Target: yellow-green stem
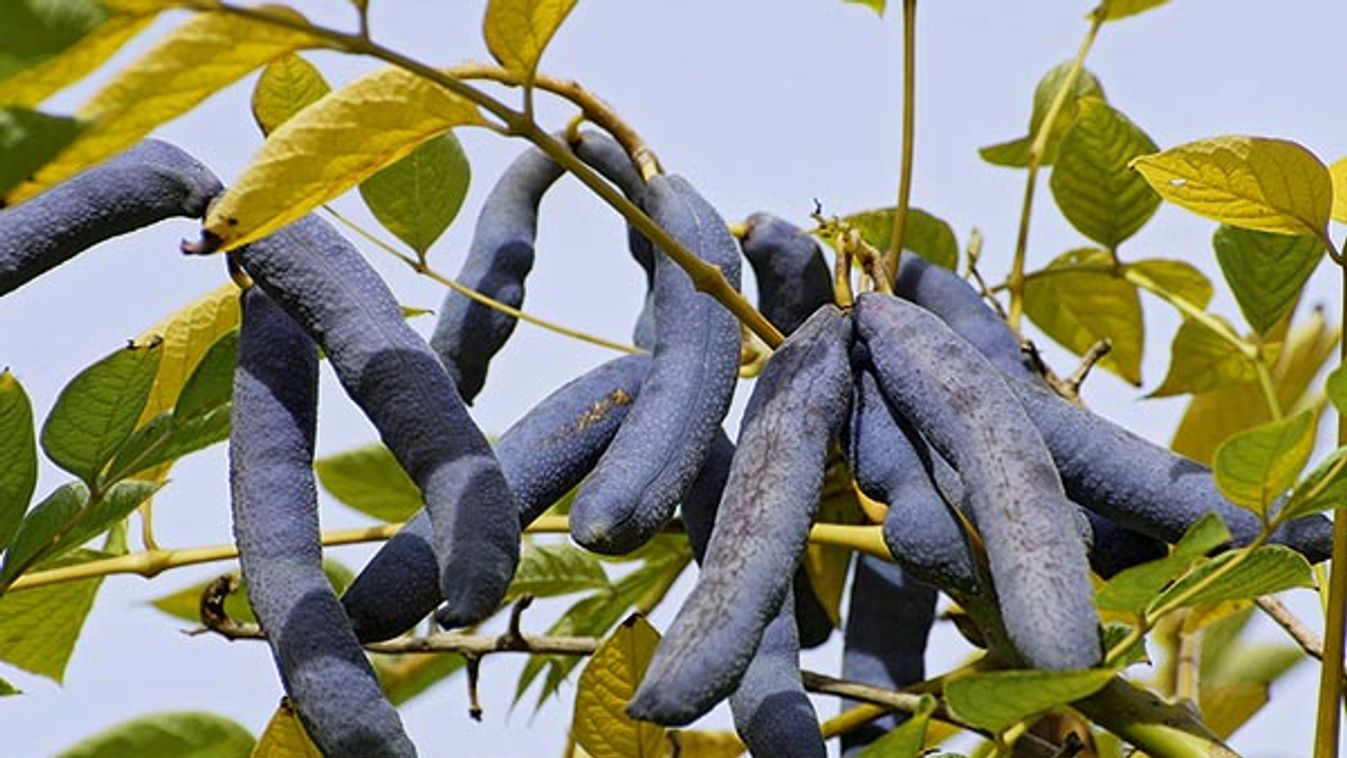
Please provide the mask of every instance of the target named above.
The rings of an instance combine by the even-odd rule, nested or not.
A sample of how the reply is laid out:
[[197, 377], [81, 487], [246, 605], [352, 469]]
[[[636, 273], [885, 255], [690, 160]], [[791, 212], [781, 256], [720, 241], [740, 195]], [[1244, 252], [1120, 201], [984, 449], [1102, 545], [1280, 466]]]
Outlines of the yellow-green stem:
[[900, 260], [910, 202], [914, 152], [915, 94], [916, 0], [904, 0], [903, 9], [904, 36], [903, 51], [904, 68], [903, 78], [902, 148], [898, 196], [889, 247], [885, 254], [885, 268], [889, 283], [895, 280]]
[[1029, 228], [1038, 172], [1054, 125], [1068, 98], [1075, 91], [1075, 83], [1105, 18], [1104, 8], [1100, 7], [1091, 12], [1089, 29], [1075, 57], [1036, 132], [1029, 151], [1025, 191], [1023, 197], [1017, 237], [1009, 283], [1010, 301], [1008, 312], [1008, 323], [1015, 332], [1019, 332], [1023, 312], [1024, 274]]

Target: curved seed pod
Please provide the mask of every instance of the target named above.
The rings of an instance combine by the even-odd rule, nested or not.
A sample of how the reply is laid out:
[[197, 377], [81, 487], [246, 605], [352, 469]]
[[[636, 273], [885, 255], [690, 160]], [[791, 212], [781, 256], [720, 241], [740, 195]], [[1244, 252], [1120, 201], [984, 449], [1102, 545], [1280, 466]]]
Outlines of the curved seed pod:
[[698, 582], [660, 642], [643, 682], [627, 708], [631, 716], [664, 724], [685, 724], [701, 715], [736, 688], [758, 649], [765, 627], [775, 618], [788, 592], [820, 500], [829, 446], [845, 421], [852, 380], [847, 355], [851, 321], [833, 306], [824, 306], [770, 357], [749, 401], [736, 452]]
[[[858, 555], [851, 591], [849, 609], [845, 630], [842, 671], [843, 678], [886, 689], [901, 689], [925, 679], [924, 656], [930, 631], [935, 620], [936, 590], [905, 576], [901, 568], [870, 555]], [[906, 714], [891, 713], [842, 736], [843, 757], [853, 755], [906, 720]], [[855, 704], [844, 700], [843, 709]]]
[[[798, 658], [800, 646], [795, 622], [793, 591], [788, 591], [780, 609], [764, 631], [763, 638], [730, 701], [736, 730], [747, 746], [751, 755], [811, 758], [821, 758], [827, 754], [816, 713], [803, 687]], [[723, 433], [717, 435], [701, 471], [682, 504], [683, 521], [696, 558], [700, 564], [704, 557], [731, 465], [735, 447]], [[797, 571], [796, 585], [803, 575]]]
[[784, 334], [791, 333], [820, 306], [833, 301], [833, 282], [828, 266], [815, 240], [793, 224], [767, 213], [755, 213], [747, 219], [747, 232], [742, 241], [743, 252], [755, 272], [759, 290], [758, 305], [764, 316]]
[[[938, 587], [957, 597], [979, 592], [978, 572], [963, 528], [932, 477], [933, 457], [925, 442], [909, 424], [895, 416], [879, 389], [864, 343], [857, 341], [852, 352], [855, 383], [849, 433], [843, 436], [856, 481], [865, 494], [890, 506], [883, 528], [884, 541], [895, 558], [913, 577]], [[950, 472], [956, 483], [958, 475]]]
[[253, 289], [243, 295], [243, 315], [233, 393], [230, 464], [234, 532], [251, 602], [278, 664], [283, 683], [308, 733], [326, 756], [333, 758], [405, 757], [416, 755], [397, 714], [387, 699], [322, 569], [316, 491], [312, 468], [317, 398], [317, 357], [314, 343], [260, 291]]
[[[615, 139], [603, 132], [584, 130], [579, 133], [579, 139], [571, 143], [571, 147], [577, 156], [618, 187], [629, 200], [643, 208], [645, 202], [646, 184], [631, 162], [625, 150]], [[628, 223], [627, 228], [629, 252], [646, 273], [647, 294], [633, 333], [634, 344], [643, 349], [652, 350], [655, 340], [653, 283], [655, 271], [654, 249], [650, 241]]]
[[[619, 427], [648, 370], [650, 358], [644, 354], [615, 358], [556, 390], [503, 433], [494, 449], [518, 504], [520, 528], [525, 527], [572, 488], [591, 470]], [[344, 593], [342, 601], [361, 642], [381, 641], [400, 635], [424, 619], [442, 600], [433, 550], [430, 518], [423, 509], [377, 552]]]
[[1081, 509], [1089, 520], [1093, 537], [1089, 558], [1092, 569], [1102, 578], [1107, 579], [1128, 568], [1165, 557], [1169, 552], [1167, 544], [1121, 526], [1115, 522], [1085, 509]]
[[796, 623], [796, 635], [799, 647], [809, 649], [821, 646], [830, 638], [834, 627], [827, 610], [815, 592], [803, 564], [796, 571], [792, 587], [794, 615]]
[[321, 344], [346, 391], [372, 421], [383, 440], [421, 490], [434, 530], [433, 547], [440, 570], [440, 586], [448, 606], [441, 611], [440, 622], [448, 627], [473, 623], [493, 613], [503, 597], [519, 558], [520, 531], [515, 500], [489, 444], [467, 412], [448, 374], [425, 342], [406, 324], [399, 306], [389, 289], [357, 251], [327, 223], [311, 214], [268, 237], [232, 253], [254, 281]]
[[[1154, 444], [1089, 411], [1073, 405], [1052, 391], [1018, 356], [1017, 342], [1004, 323], [991, 312], [972, 288], [953, 273], [923, 261], [917, 255], [904, 254], [896, 292], [936, 314], [981, 351], [1013, 381], [1008, 381], [1051, 451], [1069, 497], [1086, 508], [1148, 537], [1175, 543], [1200, 516], [1213, 511], [1222, 517], [1236, 544], [1248, 544], [1261, 530], [1257, 517], [1221, 496], [1208, 467]], [[1326, 560], [1331, 553], [1331, 522], [1320, 514], [1291, 521], [1278, 530], [1271, 540], [1299, 551], [1312, 562]]]
[[203, 165], [175, 146], [158, 140], [145, 140], [126, 152], [81, 173], [12, 208], [0, 210], [0, 295], [6, 294], [97, 243], [171, 217], [202, 218], [209, 201], [223, 189], [219, 180]]
[[[609, 448], [577, 495], [571, 511], [571, 534], [579, 544], [600, 553], [625, 553], [644, 543], [669, 520], [675, 507], [692, 482], [727, 411], [736, 385], [740, 350], [740, 332], [737, 320], [709, 296], [696, 291], [690, 277], [664, 254], [655, 262], [656, 339], [650, 371], [641, 393]], [[704, 260], [719, 267], [732, 286], [738, 287], [740, 275], [738, 248], [721, 217], [684, 179], [674, 176], [655, 176], [648, 185], [647, 204], [654, 220]]]
[[[519, 307], [523, 303], [525, 279], [532, 268], [539, 206], [543, 195], [563, 173], [563, 169], [538, 149], [530, 148], [517, 158], [501, 176], [485, 201], [477, 220], [468, 254], [456, 279], [458, 283], [513, 307]], [[445, 296], [430, 343], [451, 376], [465, 402], [470, 404], [482, 389], [490, 361], [503, 346], [515, 328], [516, 319], [472, 300], [452, 289]]]
[[964, 502], [983, 539], [991, 576], [1009, 638], [1026, 663], [1044, 670], [1084, 669], [1099, 663], [1102, 653], [1085, 548], [1048, 450], [1014, 395], [978, 351], [926, 310], [894, 297], [865, 292], [856, 301], [855, 316], [858, 335], [866, 342], [882, 393], [959, 472], [966, 486]]

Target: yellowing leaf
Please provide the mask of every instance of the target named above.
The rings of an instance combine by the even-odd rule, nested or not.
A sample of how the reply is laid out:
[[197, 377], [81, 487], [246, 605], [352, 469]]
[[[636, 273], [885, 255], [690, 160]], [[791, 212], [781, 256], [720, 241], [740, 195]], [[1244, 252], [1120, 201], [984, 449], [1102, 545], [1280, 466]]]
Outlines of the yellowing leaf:
[[659, 635], [640, 614], [633, 614], [625, 620], [591, 657], [579, 677], [572, 726], [575, 739], [593, 758], [656, 758], [667, 754], [666, 730], [657, 724], [634, 720], [626, 714], [625, 708], [642, 679], [659, 640]]
[[[1171, 348], [1171, 362], [1169, 371], [1161, 386], [1151, 393], [1150, 397], [1162, 397], [1180, 394], [1204, 392], [1224, 386], [1254, 379], [1256, 374], [1253, 364], [1236, 345], [1202, 322], [1190, 319], [1183, 322], [1176, 335]], [[1233, 335], [1233, 329], [1227, 324], [1227, 330]]]
[[[1051, 262], [1043, 274], [1026, 279], [1024, 295], [1025, 314], [1052, 339], [1080, 355], [1101, 339], [1110, 339], [1113, 348], [1100, 362], [1101, 366], [1135, 385], [1140, 385], [1143, 336], [1142, 312], [1136, 287], [1107, 270], [1113, 259], [1106, 250], [1083, 249], [1068, 252]], [[1075, 266], [1092, 266], [1101, 269], [1072, 272], [1058, 272], [1053, 270]]]
[[[15, 190], [14, 200], [26, 198], [128, 148], [158, 126], [186, 112], [217, 91], [269, 61], [294, 50], [317, 45], [317, 40], [303, 33], [244, 18], [218, 13], [199, 13], [180, 26], [116, 76], [76, 113], [81, 119], [96, 122], [52, 162], [39, 171], [32, 181]], [[285, 11], [290, 17], [299, 17], [292, 11]]]
[[1129, 162], [1135, 157], [1155, 152], [1158, 148], [1148, 135], [1121, 113], [1094, 96], [1079, 99], [1079, 115], [1062, 138], [1050, 180], [1050, 187], [1057, 204], [1069, 222], [1084, 235], [1107, 248], [1115, 247], [1138, 231], [1159, 207], [1160, 199], [1141, 177], [1128, 169]]
[[1242, 136], [1224, 136], [1188, 143], [1154, 155], [1137, 158], [1131, 163], [1163, 198], [1202, 215], [1236, 227], [1277, 233], [1324, 236], [1333, 200], [1332, 183], [1328, 169], [1309, 151], [1294, 142], [1278, 139]]
[[1107, 22], [1117, 20], [1137, 14], [1166, 3], [1169, 0], [1111, 0], [1107, 4], [1104, 18]]
[[250, 758], [322, 758], [322, 754], [309, 738], [288, 700], [283, 700], [280, 706], [271, 719], [250, 754]]
[[330, 87], [316, 67], [297, 54], [288, 54], [268, 64], [259, 78], [253, 92], [251, 107], [255, 120], [264, 134], [269, 134], [294, 115], [330, 92]]
[[483, 33], [490, 52], [505, 68], [527, 80], [531, 80], [546, 46], [575, 5], [575, 0], [489, 0], [486, 10]]
[[145, 407], [138, 423], [143, 423], [174, 406], [181, 390], [200, 360], [219, 337], [237, 327], [240, 320], [238, 297], [240, 290], [232, 283], [226, 283], [176, 311], [143, 334], [138, 341], [147, 345], [157, 337], [160, 341], [160, 363]]
[[280, 126], [270, 137], [234, 186], [219, 198], [206, 219], [204, 234], [220, 243], [222, 249], [230, 249], [270, 234], [406, 155], [422, 143], [457, 126], [485, 123], [476, 106], [435, 84], [405, 70], [390, 66], [374, 71], [325, 96]]
[[[17, 591], [10, 591], [0, 598], [0, 660], [29, 672], [61, 682], [68, 662], [101, 583], [101, 577]], [[76, 562], [65, 558], [60, 564]]]
[[1347, 223], [1347, 157], [1337, 161], [1330, 166], [1330, 174], [1333, 186], [1333, 193], [1332, 218], [1340, 222]]
[[154, 20], [154, 15], [114, 15], [60, 54], [33, 66], [24, 69], [0, 82], [0, 105], [35, 106], [65, 87], [82, 79], [103, 64], [127, 42]]
[[870, 8], [878, 15], [882, 17], [885, 9], [886, 0], [844, 0], [844, 2], [860, 5]]
[[672, 754], [682, 758], [737, 758], [745, 753], [747, 748], [734, 732], [726, 731], [691, 730], [670, 730], [667, 737], [674, 749]]
[[1213, 296], [1213, 287], [1206, 275], [1189, 263], [1180, 260], [1158, 259], [1148, 259], [1127, 264], [1127, 268], [1145, 276], [1166, 292], [1182, 299], [1201, 309], [1205, 309]]
[[1269, 701], [1269, 686], [1262, 684], [1240, 683], [1223, 684], [1209, 686], [1204, 682], [1200, 689], [1199, 704], [1203, 720], [1215, 735], [1223, 739], [1228, 738], [1262, 708]]

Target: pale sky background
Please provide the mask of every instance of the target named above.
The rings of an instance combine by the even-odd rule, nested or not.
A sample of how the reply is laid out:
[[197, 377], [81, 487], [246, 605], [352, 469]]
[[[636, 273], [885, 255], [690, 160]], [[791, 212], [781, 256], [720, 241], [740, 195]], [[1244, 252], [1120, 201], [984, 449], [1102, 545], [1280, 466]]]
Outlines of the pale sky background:
[[[835, 0], [581, 2], [542, 63], [548, 73], [576, 78], [606, 99], [644, 134], [670, 170], [687, 176], [731, 221], [764, 209], [804, 223], [816, 197], [831, 211], [846, 212], [894, 204], [899, 144], [901, 26], [897, 3], [885, 19]], [[1111, 100], [1164, 147], [1225, 132], [1297, 139], [1329, 163], [1347, 153], [1347, 103], [1341, 91], [1341, 38], [1347, 27], [1347, 4], [1329, 1], [1179, 0], [1104, 29], [1089, 61]], [[924, 2], [919, 19], [917, 155], [913, 203], [952, 222], [962, 245], [974, 225], [985, 232], [984, 273], [997, 280], [1009, 269], [1024, 173], [983, 164], [975, 148], [1024, 134], [1034, 84], [1049, 67], [1073, 55], [1086, 28], [1087, 2], [999, 2]], [[183, 624], [149, 607], [147, 601], [228, 569], [217, 564], [166, 573], [153, 582], [130, 576], [107, 579], [68, 669], [64, 688], [0, 664], [0, 674], [26, 691], [0, 703], [0, 729], [7, 756], [41, 758], [109, 725], [155, 710], [208, 710], [232, 717], [258, 733], [274, 709], [281, 689], [265, 645], [180, 635]], [[172, 221], [97, 248], [0, 301], [0, 363], [15, 370], [42, 418], [67, 379], [174, 309], [224, 281], [223, 259], [184, 259], [175, 252], [178, 239], [196, 234], [192, 222]], [[575, 182], [563, 179], [544, 202], [537, 265], [530, 279], [526, 310], [613, 338], [628, 340], [644, 281], [628, 258], [620, 220]], [[560, 753], [574, 688], [533, 716], [528, 705], [509, 711], [522, 656], [493, 656], [482, 666], [484, 723], [469, 721], [462, 677], [439, 686], [402, 709], [405, 721], [423, 756], [548, 756]], [[612, 354], [523, 324], [496, 360], [473, 414], [486, 432], [499, 432], [551, 390]], [[487, 56], [479, 32], [483, 3], [371, 0], [373, 34], [392, 47], [439, 66]], [[224, 445], [184, 460], [157, 501], [157, 534], [164, 547], [215, 544], [230, 539]], [[246, 108], [255, 77], [249, 77], [156, 133], [198, 156], [230, 183], [262, 141]], [[1304, 663], [1273, 690], [1273, 703], [1233, 740], [1249, 756], [1293, 758], [1310, 754], [1317, 668]], [[447, 274], [458, 271], [483, 195], [524, 144], [480, 131], [461, 133], [475, 176], [461, 217], [432, 251], [431, 262]], [[1219, 278], [1209, 241], [1214, 224], [1168, 205], [1121, 251], [1124, 258], [1181, 257]], [[1157, 441], [1167, 442], [1184, 401], [1149, 401], [1111, 376], [1097, 373], [1085, 386], [1092, 407]], [[331, 378], [324, 375], [319, 454], [337, 452], [375, 439], [375, 433]], [[1032, 265], [1088, 243], [1059, 216], [1042, 181], [1030, 244]], [[406, 304], [437, 308], [443, 290], [366, 245], [366, 252]], [[1176, 319], [1167, 309], [1148, 299], [1146, 389], [1161, 380]], [[1305, 304], [1324, 303], [1332, 319], [1342, 313], [1335, 274], [1326, 263], [1315, 276]], [[371, 62], [329, 54], [310, 55], [334, 84], [372, 68]], [[927, 667], [938, 673], [966, 651], [951, 628], [939, 627]], [[352, 21], [346, 2], [300, 2], [307, 15], [333, 25]], [[802, 659], [809, 668], [835, 672], [840, 664], [840, 636]], [[323, 525], [335, 529], [368, 522], [325, 498]], [[185, 16], [172, 13], [113, 63], [121, 64]], [[1318, 625], [1314, 594], [1302, 590], [1289, 596], [1294, 608]], [[72, 111], [93, 89], [85, 84], [51, 103], [53, 111]], [[572, 112], [541, 97], [544, 124], [556, 129]], [[555, 611], [544, 607], [525, 614], [525, 630], [543, 630]], [[332, 554], [357, 569], [373, 548], [342, 548]], [[67, 478], [44, 462], [39, 498]], [[1236, 320], [1239, 312], [1222, 287], [1211, 309]], [[354, 192], [336, 204], [356, 217], [369, 218]], [[677, 605], [669, 600], [652, 619], [663, 629]], [[821, 718], [837, 713], [836, 698], [818, 698]], [[703, 723], [726, 728], [729, 714], [722, 707]], [[1069, 371], [1075, 360], [1051, 349], [1053, 364]], [[1260, 621], [1260, 635], [1280, 642], [1279, 632]], [[430, 318], [412, 323], [428, 333]]]

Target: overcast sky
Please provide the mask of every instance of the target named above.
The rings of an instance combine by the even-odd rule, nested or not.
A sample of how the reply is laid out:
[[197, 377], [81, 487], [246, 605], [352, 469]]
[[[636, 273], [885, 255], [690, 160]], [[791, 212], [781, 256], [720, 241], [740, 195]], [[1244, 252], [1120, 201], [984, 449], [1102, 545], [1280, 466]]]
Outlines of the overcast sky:
[[[605, 98], [646, 137], [670, 171], [685, 175], [732, 221], [764, 209], [804, 223], [816, 197], [829, 211], [844, 212], [894, 204], [899, 142], [901, 24], [896, 7], [882, 22], [866, 9], [832, 0], [685, 2], [581, 2], [543, 60], [546, 72], [578, 79]], [[1341, 34], [1347, 27], [1347, 5], [1331, 1], [1178, 0], [1165, 7], [1105, 28], [1089, 61], [1111, 101], [1164, 147], [1220, 133], [1294, 138], [1329, 162], [1347, 154], [1347, 102], [1341, 90]], [[983, 2], [926, 2], [919, 21], [917, 155], [913, 203], [952, 222], [962, 245], [974, 225], [985, 233], [984, 272], [998, 280], [1009, 269], [1024, 174], [983, 164], [976, 148], [1025, 134], [1033, 85], [1047, 69], [1073, 55], [1086, 28], [1087, 2]], [[148, 607], [146, 601], [226, 570], [221, 564], [171, 572], [154, 581], [124, 577], [106, 580], [61, 687], [0, 665], [0, 674], [27, 692], [0, 704], [0, 732], [10, 756], [45, 756], [108, 725], [154, 710], [208, 710], [229, 716], [260, 732], [281, 691], [265, 645], [180, 635], [182, 624]], [[176, 220], [104, 245], [0, 301], [0, 364], [13, 368], [42, 416], [71, 375], [224, 279], [222, 258], [182, 259], [176, 241], [196, 233], [193, 223]], [[545, 201], [527, 311], [624, 341], [642, 298], [643, 279], [627, 257], [621, 222], [574, 181], [562, 181]], [[423, 756], [507, 757], [560, 754], [572, 690], [534, 717], [530, 708], [509, 709], [521, 658], [495, 656], [483, 664], [484, 723], [469, 721], [462, 679], [437, 687], [402, 710]], [[499, 432], [542, 396], [612, 353], [524, 325], [497, 358], [473, 413], [487, 433]], [[483, 3], [371, 0], [373, 34], [384, 43], [438, 66], [486, 56], [479, 34]], [[215, 544], [230, 539], [223, 445], [179, 463], [171, 485], [156, 499], [157, 533], [164, 546]], [[191, 151], [230, 183], [262, 141], [248, 112], [251, 76], [155, 133]], [[1273, 704], [1234, 740], [1247, 755], [1286, 758], [1309, 755], [1317, 669], [1305, 663], [1273, 691]], [[481, 200], [504, 165], [526, 146], [480, 130], [461, 133], [475, 176], [462, 215], [431, 253], [432, 264], [451, 274], [460, 265]], [[1214, 224], [1167, 205], [1122, 252], [1123, 258], [1180, 257], [1218, 277], [1209, 241]], [[1108, 375], [1096, 374], [1085, 387], [1091, 407], [1158, 441], [1167, 443], [1184, 401], [1152, 401]], [[373, 441], [375, 432], [325, 374], [319, 438], [320, 455]], [[1056, 214], [1044, 181], [1030, 239], [1031, 265], [1088, 243]], [[367, 252], [405, 304], [436, 308], [443, 292], [371, 247]], [[1175, 318], [1148, 299], [1146, 389], [1163, 377]], [[311, 57], [336, 84], [373, 67], [369, 61], [319, 53]], [[1341, 311], [1335, 277], [1325, 264], [1304, 303], [1323, 303], [1335, 320]], [[931, 671], [942, 671], [965, 653], [952, 630], [940, 628], [930, 659]], [[310, 17], [335, 25], [351, 21], [347, 3], [300, 3]], [[172, 13], [114, 61], [119, 66], [186, 16]], [[835, 671], [841, 659], [837, 641], [804, 656], [810, 668]], [[367, 524], [359, 515], [325, 499], [325, 527]], [[56, 99], [51, 109], [68, 113], [94, 89], [86, 84]], [[1293, 607], [1318, 624], [1313, 593], [1292, 593]], [[548, 128], [562, 126], [570, 110], [549, 104], [539, 110]], [[1222, 286], [1211, 309], [1237, 321], [1239, 312]], [[545, 606], [524, 616], [526, 629], [541, 630], [555, 611]], [[353, 568], [362, 564], [371, 549], [345, 548], [332, 553]], [[64, 475], [44, 463], [39, 497], [64, 481]], [[369, 218], [355, 193], [336, 203], [355, 217]], [[668, 602], [653, 618], [662, 629], [676, 606]], [[821, 717], [837, 713], [837, 701], [816, 700]], [[1050, 350], [1057, 368], [1070, 370], [1075, 360]], [[729, 725], [722, 708], [707, 723]], [[428, 334], [430, 319], [412, 322]]]

